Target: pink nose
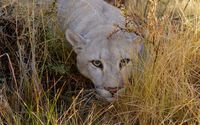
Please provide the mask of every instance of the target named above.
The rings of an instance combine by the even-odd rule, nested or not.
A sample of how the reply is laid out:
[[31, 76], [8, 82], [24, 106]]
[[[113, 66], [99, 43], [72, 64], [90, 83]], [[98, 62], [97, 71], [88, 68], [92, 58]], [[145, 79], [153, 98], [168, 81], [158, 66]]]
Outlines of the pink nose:
[[109, 91], [113, 96], [117, 91], [121, 89], [123, 87], [105, 87], [105, 90]]

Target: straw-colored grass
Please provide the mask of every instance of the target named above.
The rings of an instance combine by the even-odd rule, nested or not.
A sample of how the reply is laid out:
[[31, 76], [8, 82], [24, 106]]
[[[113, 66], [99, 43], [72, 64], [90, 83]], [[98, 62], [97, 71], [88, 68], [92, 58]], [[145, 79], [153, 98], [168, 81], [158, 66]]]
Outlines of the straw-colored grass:
[[200, 125], [200, 24], [199, 17], [200, 13], [199, 2], [192, 0], [140, 0], [130, 1], [124, 5], [119, 5], [119, 0], [116, 5], [121, 8], [122, 12], [127, 19], [126, 30], [137, 33], [144, 42], [146, 52], [138, 67], [142, 64], [143, 70], [135, 71], [130, 84], [127, 84], [125, 94], [120, 96], [117, 101], [110, 103], [95, 98], [95, 93], [91, 82], [78, 73], [75, 63], [75, 55], [65, 40], [64, 35], [59, 28], [56, 16], [56, 3], [42, 4], [37, 4], [37, 1], [17, 1], [14, 3], [8, 0], [2, 0], [0, 4], [0, 125], [9, 124], [19, 125], [26, 124], [49, 125], [88, 125], [93, 124], [108, 125], [121, 124], [130, 125], [134, 124], [147, 125]]

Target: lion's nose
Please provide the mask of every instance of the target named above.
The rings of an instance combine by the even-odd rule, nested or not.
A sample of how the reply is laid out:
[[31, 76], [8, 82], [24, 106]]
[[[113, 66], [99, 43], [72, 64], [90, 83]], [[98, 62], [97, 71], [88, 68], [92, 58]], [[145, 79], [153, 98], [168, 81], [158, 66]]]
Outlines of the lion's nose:
[[121, 89], [123, 87], [105, 87], [105, 90], [109, 91], [113, 96], [117, 91]]

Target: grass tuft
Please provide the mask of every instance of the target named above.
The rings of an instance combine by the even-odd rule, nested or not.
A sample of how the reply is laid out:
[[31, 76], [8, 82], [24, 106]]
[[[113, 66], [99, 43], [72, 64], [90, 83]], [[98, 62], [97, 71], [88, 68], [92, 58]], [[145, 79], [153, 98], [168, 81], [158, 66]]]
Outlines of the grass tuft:
[[[187, 0], [183, 1], [177, 0], [154, 0], [116, 1], [115, 5], [120, 8], [126, 19], [126, 23], [124, 29], [130, 32], [134, 32], [139, 35], [144, 43], [146, 51], [144, 57], [141, 61], [143, 69], [134, 72], [130, 84], [127, 84], [125, 94], [120, 96], [117, 101], [110, 103], [100, 99], [96, 99], [91, 81], [85, 78], [77, 71], [75, 61], [75, 54], [65, 40], [64, 35], [59, 29], [56, 17], [56, 3], [49, 3], [47, 6], [36, 1], [18, 1], [2, 0], [0, 3], [0, 124], [14, 124], [18, 125], [27, 124], [48, 125], [53, 124], [57, 125], [70, 124], [74, 125], [103, 124], [121, 124], [160, 125], [165, 125], [184, 124], [189, 125], [200, 124], [200, 92], [200, 79], [200, 50], [199, 5], [199, 1]], [[141, 64], [134, 64], [136, 70]]]

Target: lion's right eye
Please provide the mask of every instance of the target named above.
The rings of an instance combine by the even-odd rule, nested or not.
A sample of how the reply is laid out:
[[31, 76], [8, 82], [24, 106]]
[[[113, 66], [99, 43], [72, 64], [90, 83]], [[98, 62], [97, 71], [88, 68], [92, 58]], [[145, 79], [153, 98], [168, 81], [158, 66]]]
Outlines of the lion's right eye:
[[121, 60], [119, 65], [120, 69], [121, 69], [128, 64], [131, 60], [129, 58], [125, 58]]
[[99, 60], [92, 60], [91, 62], [94, 66], [98, 68], [103, 69], [103, 65], [101, 61]]

